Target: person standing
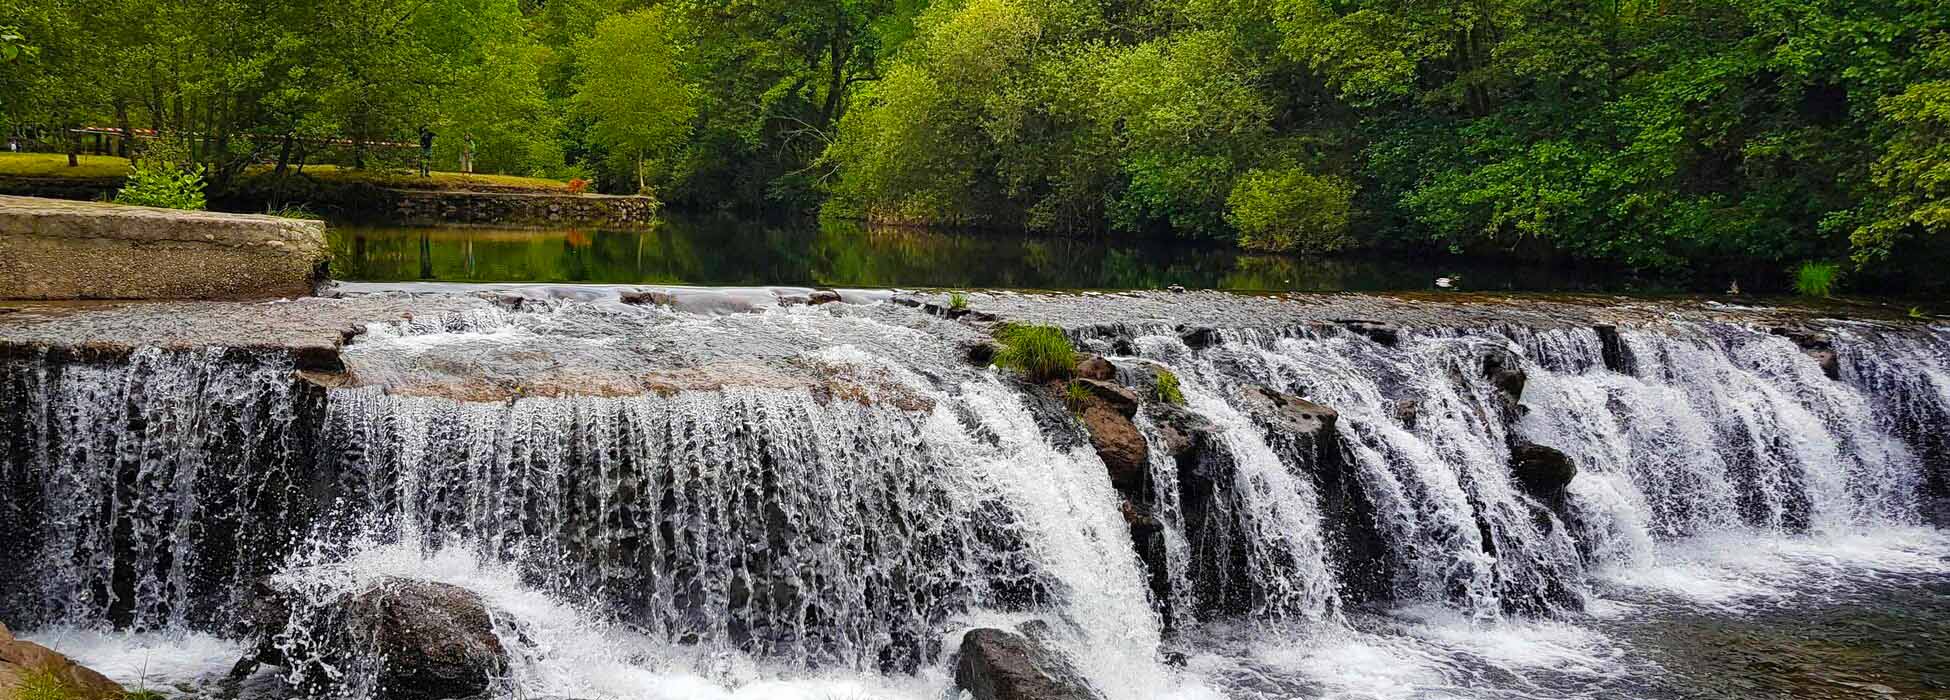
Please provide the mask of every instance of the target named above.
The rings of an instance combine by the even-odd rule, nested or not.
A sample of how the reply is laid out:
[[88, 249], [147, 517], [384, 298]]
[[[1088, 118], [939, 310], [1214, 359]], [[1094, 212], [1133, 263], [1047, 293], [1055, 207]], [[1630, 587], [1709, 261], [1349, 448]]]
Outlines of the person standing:
[[430, 177], [430, 163], [432, 155], [432, 146], [436, 135], [429, 128], [423, 126], [419, 128], [420, 150], [420, 177]]

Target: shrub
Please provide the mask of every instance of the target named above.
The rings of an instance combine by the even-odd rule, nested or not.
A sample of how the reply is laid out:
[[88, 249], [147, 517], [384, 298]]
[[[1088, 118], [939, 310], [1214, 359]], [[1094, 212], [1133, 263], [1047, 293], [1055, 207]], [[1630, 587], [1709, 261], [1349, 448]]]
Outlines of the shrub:
[[1797, 271], [1794, 285], [1796, 292], [1804, 296], [1817, 297], [1829, 297], [1833, 294], [1840, 271], [1838, 265], [1830, 263], [1805, 262]]
[[1075, 350], [1066, 334], [1059, 328], [1049, 326], [1008, 324], [997, 328], [993, 335], [1002, 346], [994, 358], [995, 364], [1020, 373], [1030, 380], [1039, 382], [1070, 377], [1076, 363]]
[[1154, 400], [1173, 405], [1181, 405], [1185, 403], [1185, 399], [1179, 379], [1176, 374], [1167, 369], [1159, 368], [1156, 372], [1156, 381], [1152, 392]]
[[578, 195], [583, 194], [587, 191], [589, 185], [588, 181], [580, 177], [576, 177], [568, 181], [567, 186], [569, 193]]
[[1240, 177], [1227, 200], [1227, 219], [1239, 232], [1238, 245], [1249, 250], [1313, 254], [1339, 251], [1350, 243], [1348, 228], [1353, 186], [1342, 178], [1316, 176], [1297, 168], [1253, 170]]
[[203, 210], [206, 206], [202, 166], [192, 162], [187, 144], [177, 139], [165, 137], [146, 144], [131, 165], [130, 173], [123, 187], [117, 192], [114, 201], [121, 204], [188, 210]]
[[203, 169], [200, 165], [180, 166], [168, 164], [138, 162], [132, 166], [127, 181], [117, 194], [114, 201], [122, 204], [188, 210], [202, 210], [207, 206], [203, 187]]
[[966, 294], [960, 291], [955, 291], [950, 293], [949, 298], [949, 306], [951, 310], [964, 310], [968, 308], [969, 304], [968, 298]]

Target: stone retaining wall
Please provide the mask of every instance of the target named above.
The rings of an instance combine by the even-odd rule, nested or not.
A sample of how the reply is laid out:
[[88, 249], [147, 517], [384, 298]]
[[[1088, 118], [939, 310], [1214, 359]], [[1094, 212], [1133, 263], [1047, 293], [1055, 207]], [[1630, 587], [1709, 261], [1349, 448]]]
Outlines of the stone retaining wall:
[[258, 215], [227, 214], [0, 195], [0, 299], [254, 299], [311, 295], [323, 278], [329, 255], [323, 223]]
[[450, 191], [390, 189], [386, 193], [394, 200], [389, 220], [405, 224], [450, 224], [539, 225], [572, 224], [620, 227], [643, 226], [652, 223], [660, 208], [657, 200], [652, 197], [615, 195]]

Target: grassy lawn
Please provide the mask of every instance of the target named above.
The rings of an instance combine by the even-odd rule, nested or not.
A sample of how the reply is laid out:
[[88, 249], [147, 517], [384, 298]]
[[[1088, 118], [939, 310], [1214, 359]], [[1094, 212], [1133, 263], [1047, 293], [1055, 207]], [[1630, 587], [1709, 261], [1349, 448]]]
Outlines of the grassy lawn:
[[68, 167], [66, 154], [0, 152], [0, 176], [29, 177], [101, 178], [125, 176], [128, 170], [128, 161], [119, 157], [86, 155], [80, 156], [78, 167]]
[[[338, 182], [368, 182], [379, 185], [409, 187], [434, 187], [446, 189], [466, 189], [474, 187], [544, 191], [567, 191], [566, 183], [550, 179], [505, 175], [434, 172], [430, 178], [421, 178], [413, 173], [372, 170], [351, 170], [329, 165], [309, 165], [304, 170], [305, 174], [323, 181]], [[0, 152], [0, 177], [39, 177], [100, 178], [125, 176], [128, 171], [128, 162], [120, 157], [81, 155], [78, 167], [68, 167], [65, 154]], [[267, 171], [268, 167], [252, 168], [251, 174]]]

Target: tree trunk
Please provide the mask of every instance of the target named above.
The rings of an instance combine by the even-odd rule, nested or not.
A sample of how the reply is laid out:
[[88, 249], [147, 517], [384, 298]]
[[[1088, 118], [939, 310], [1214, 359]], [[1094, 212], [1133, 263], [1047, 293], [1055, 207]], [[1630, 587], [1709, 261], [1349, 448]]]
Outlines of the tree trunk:
[[67, 143], [67, 158], [69, 167], [79, 167], [78, 158], [80, 147], [80, 135], [75, 131], [76, 127], [69, 127], [64, 130]]
[[636, 155], [636, 176], [638, 188], [636, 193], [640, 194], [645, 190], [644, 169], [644, 159], [642, 150], [640, 148]]
[[124, 98], [117, 98], [115, 106], [117, 125], [121, 133], [118, 155], [133, 160], [135, 151], [132, 147], [134, 137], [132, 124], [128, 111], [128, 101]]
[[280, 178], [286, 173], [294, 147], [294, 135], [287, 132], [282, 140], [278, 160], [274, 169], [274, 177]]

